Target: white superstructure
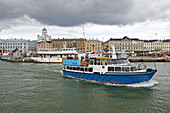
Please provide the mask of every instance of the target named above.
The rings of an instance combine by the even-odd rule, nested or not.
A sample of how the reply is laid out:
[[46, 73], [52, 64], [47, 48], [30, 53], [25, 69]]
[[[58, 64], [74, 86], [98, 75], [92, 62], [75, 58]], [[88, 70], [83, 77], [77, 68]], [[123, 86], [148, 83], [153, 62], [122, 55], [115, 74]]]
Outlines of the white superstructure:
[[64, 58], [71, 57], [78, 57], [78, 54], [75, 48], [66, 48], [58, 49], [53, 48], [49, 49], [40, 49], [37, 51], [38, 57], [34, 57], [30, 58], [32, 59], [36, 62], [45, 63], [62, 63], [62, 59]]

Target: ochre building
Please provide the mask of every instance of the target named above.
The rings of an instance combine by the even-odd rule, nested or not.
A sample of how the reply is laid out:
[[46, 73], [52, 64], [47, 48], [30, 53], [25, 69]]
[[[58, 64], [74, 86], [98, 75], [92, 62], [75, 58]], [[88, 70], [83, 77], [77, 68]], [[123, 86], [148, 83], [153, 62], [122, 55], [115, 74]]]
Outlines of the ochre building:
[[87, 39], [81, 38], [69, 38], [71, 39], [61, 38], [63, 39], [57, 38], [59, 39], [53, 39], [52, 42], [52, 48], [76, 48], [77, 51], [81, 52], [85, 51], [85, 46], [84, 45], [86, 44], [84, 44], [86, 40]]

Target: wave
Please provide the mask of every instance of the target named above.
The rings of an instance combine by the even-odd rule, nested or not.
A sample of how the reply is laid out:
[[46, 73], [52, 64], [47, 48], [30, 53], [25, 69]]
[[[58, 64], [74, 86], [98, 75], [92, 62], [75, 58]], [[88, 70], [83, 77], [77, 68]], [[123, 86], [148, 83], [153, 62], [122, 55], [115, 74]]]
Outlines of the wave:
[[61, 70], [50, 70], [51, 72], [55, 72], [59, 74], [63, 74], [63, 71]]

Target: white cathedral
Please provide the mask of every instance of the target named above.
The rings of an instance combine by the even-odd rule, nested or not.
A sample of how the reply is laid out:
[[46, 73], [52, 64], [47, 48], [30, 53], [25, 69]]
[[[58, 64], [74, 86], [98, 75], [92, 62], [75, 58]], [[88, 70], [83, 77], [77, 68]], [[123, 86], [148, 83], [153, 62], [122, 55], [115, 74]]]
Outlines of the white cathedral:
[[42, 36], [38, 35], [37, 36], [37, 40], [38, 42], [47, 41], [51, 41], [51, 36], [47, 35], [47, 29], [46, 31], [45, 26], [42, 30]]

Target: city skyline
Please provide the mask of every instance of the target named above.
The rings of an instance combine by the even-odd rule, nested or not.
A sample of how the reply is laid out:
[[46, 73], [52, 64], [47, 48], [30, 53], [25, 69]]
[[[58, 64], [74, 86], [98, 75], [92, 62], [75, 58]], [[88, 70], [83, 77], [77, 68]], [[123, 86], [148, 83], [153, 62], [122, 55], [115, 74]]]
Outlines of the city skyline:
[[0, 15], [1, 13], [0, 22], [0, 39], [7, 39], [11, 37], [16, 38], [21, 38], [33, 40], [36, 40], [37, 35], [41, 35], [41, 29], [45, 27], [48, 31], [48, 34], [53, 38], [73, 38], [71, 37], [79, 38], [83, 38], [83, 31], [82, 29], [84, 26], [85, 36], [87, 39], [92, 38], [97, 38], [102, 41], [110, 40], [108, 39], [113, 38], [121, 38], [125, 36], [132, 38], [136, 38], [149, 40], [158, 39], [170, 39], [170, 33], [169, 31], [170, 27], [170, 18], [169, 13], [170, 7], [170, 1], [166, 0], [139, 0], [141, 1], [129, 0], [130, 1], [122, 0], [118, 1], [114, 0], [108, 0], [106, 3], [102, 0], [92, 0], [84, 1], [72, 0], [72, 2], [51, 0], [47, 2], [45, 1], [30, 1], [14, 0], [16, 1], [0, 0]]

